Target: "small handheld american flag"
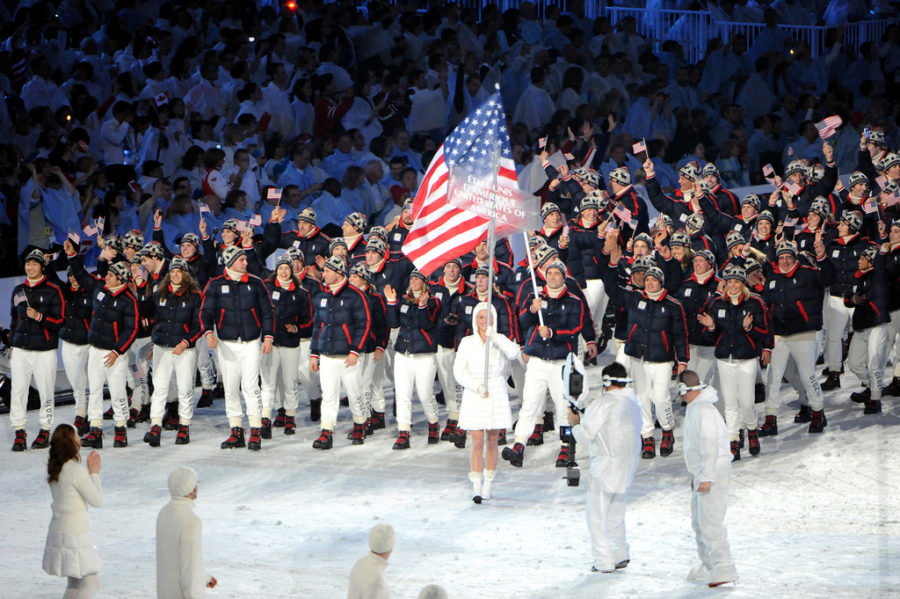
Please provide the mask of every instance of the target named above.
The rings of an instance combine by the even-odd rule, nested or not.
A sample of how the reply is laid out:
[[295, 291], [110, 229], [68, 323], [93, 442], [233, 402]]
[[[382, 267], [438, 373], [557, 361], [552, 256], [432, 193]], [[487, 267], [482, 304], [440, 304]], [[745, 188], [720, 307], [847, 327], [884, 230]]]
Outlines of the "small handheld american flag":
[[644, 140], [639, 141], [641, 142], [634, 143], [632, 148], [633, 150], [633, 154], [636, 155], [647, 152], [646, 144]]
[[796, 217], [787, 217], [784, 221], [784, 223], [783, 223], [785, 227], [795, 227], [798, 222], [798, 218]]
[[863, 203], [863, 209], [865, 214], [871, 214], [877, 212], [878, 208], [878, 204], [876, 198], [870, 198]]
[[255, 214], [248, 220], [248, 224], [252, 226], [260, 226], [262, 221], [262, 218], [260, 214]]
[[82, 229], [85, 234], [89, 237], [95, 237], [99, 232], [98, 227], [94, 223], [90, 223]]
[[895, 186], [891, 186], [891, 188], [882, 192], [882, 197], [885, 207], [889, 207], [900, 203], [900, 190]]
[[623, 204], [619, 203], [615, 207], [613, 214], [617, 217], [624, 222], [630, 222], [632, 217], [631, 211], [626, 208]]
[[837, 115], [832, 115], [815, 124], [821, 138], [824, 140], [832, 136], [836, 133], [836, 129], [843, 124], [842, 119]]
[[199, 212], [202, 214], [207, 213], [205, 214], [211, 213], [211, 211], [209, 207], [204, 203], [200, 203], [199, 206]]
[[767, 164], [763, 166], [762, 171], [764, 175], [765, 178], [770, 178], [774, 177], [774, 170], [771, 164]]
[[273, 200], [280, 201], [282, 194], [282, 189], [272, 187], [267, 190], [267, 200]]
[[27, 302], [27, 298], [23, 290], [21, 290], [15, 294], [13, 300], [14, 306], [18, 306], [24, 302]]

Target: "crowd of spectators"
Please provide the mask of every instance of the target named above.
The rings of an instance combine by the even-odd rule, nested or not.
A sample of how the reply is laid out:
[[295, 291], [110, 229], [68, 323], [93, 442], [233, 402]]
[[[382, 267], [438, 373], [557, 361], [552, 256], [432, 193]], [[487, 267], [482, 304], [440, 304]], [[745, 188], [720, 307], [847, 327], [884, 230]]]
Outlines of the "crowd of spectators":
[[[610, 170], [623, 165], [638, 173], [642, 162], [631, 154], [632, 142], [645, 139], [663, 189], [678, 187], [677, 168], [688, 161], [715, 162], [726, 188], [762, 183], [761, 164], [772, 163], [778, 173], [791, 158], [822, 160], [815, 122], [831, 114], [841, 115], [844, 124], [831, 141], [841, 173], [855, 169], [861, 130], [869, 126], [884, 130], [889, 149], [899, 147], [900, 27], [891, 24], [881, 39], [848, 46], [842, 27], [830, 29], [821, 56], [777, 27], [781, 10], [761, 10], [766, 27], [750, 44], [744, 35], [710, 41], [704, 59], [692, 65], [677, 41], [664, 41], [658, 53], [638, 34], [635, 20], [586, 19], [582, 2], [568, 2], [566, 12], [549, 5], [540, 12], [530, 1], [505, 11], [486, 4], [480, 12], [437, 2], [426, 5], [311, 1], [195, 0], [24, 0], [11, 10], [0, 5], [0, 136], [0, 276], [21, 273], [21, 257], [34, 247], [58, 249], [69, 233], [104, 217], [104, 236], [140, 229], [149, 240], [155, 211], [164, 210], [163, 228], [167, 244], [175, 251], [182, 234], [198, 231], [201, 205], [211, 232], [229, 218], [247, 220], [260, 213], [264, 225], [276, 203], [287, 210], [283, 229], [296, 228], [298, 212], [311, 205], [325, 231], [353, 211], [365, 213], [371, 225], [389, 221], [412, 195], [443, 137], [499, 85], [504, 100], [515, 161], [520, 172], [536, 158], [539, 138], [596, 144], [591, 160], [605, 181]], [[729, 14], [749, 7], [725, 0], [709, 8]]]

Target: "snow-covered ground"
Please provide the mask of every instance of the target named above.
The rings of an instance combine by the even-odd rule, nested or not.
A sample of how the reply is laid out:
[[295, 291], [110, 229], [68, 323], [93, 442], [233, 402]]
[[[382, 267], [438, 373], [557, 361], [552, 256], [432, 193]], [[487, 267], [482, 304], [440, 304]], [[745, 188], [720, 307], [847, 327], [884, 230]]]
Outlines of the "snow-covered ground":
[[[900, 470], [896, 454], [900, 440], [900, 398], [887, 398], [881, 416], [863, 416], [862, 406], [848, 401], [854, 376], [844, 375], [844, 389], [826, 394], [827, 429], [823, 435], [811, 435], [792, 421], [795, 405], [785, 406], [779, 418], [780, 435], [763, 439], [762, 455], [735, 463], [726, 524], [741, 582], [715, 591], [684, 580], [697, 559], [690, 524], [690, 495], [680, 447], [682, 409], [677, 408], [676, 452], [670, 457], [643, 461], [630, 495], [627, 523], [632, 559], [628, 568], [613, 575], [590, 573], [589, 537], [584, 519], [584, 477], [580, 488], [568, 488], [553, 464], [558, 448], [556, 433], [547, 434], [545, 446], [527, 449], [524, 469], [514, 469], [501, 461], [493, 499], [479, 506], [471, 502], [467, 452], [448, 443], [426, 446], [422, 413], [418, 410], [411, 451], [391, 451], [394, 431], [380, 431], [363, 446], [352, 447], [345, 439], [350, 414], [343, 408], [334, 451], [322, 452], [310, 448], [318, 430], [306, 420], [294, 437], [285, 437], [278, 428], [260, 452], [218, 449], [228, 432], [221, 402], [195, 416], [190, 446], [174, 446], [174, 432], [165, 432], [162, 447], [154, 450], [140, 442], [148, 425], [129, 430], [129, 448], [113, 449], [109, 421], [101, 475], [105, 496], [103, 507], [91, 512], [93, 531], [103, 563], [100, 598], [155, 598], [155, 517], [168, 498], [165, 478], [174, 467], [187, 463], [198, 471], [201, 483], [196, 510], [203, 520], [206, 566], [220, 581], [207, 597], [344, 597], [350, 568], [367, 550], [367, 530], [380, 520], [394, 525], [398, 540], [387, 573], [395, 597], [412, 598], [429, 582], [443, 584], [453, 598], [498, 597], [536, 598], [665, 597], [900, 597]], [[42, 573], [41, 560], [51, 497], [45, 481], [46, 451], [8, 452], [13, 439], [7, 415], [0, 418], [0, 493], [3, 503], [0, 536], [0, 597], [61, 597], [65, 581]], [[58, 421], [72, 421], [72, 406], [58, 409]], [[36, 433], [36, 413], [29, 413], [29, 443]]]

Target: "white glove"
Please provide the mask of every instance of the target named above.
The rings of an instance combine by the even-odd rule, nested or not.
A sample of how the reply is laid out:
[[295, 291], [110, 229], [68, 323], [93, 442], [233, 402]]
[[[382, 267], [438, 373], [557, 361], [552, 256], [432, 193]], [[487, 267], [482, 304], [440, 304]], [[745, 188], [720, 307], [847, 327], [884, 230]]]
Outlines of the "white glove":
[[492, 326], [491, 327], [487, 327], [485, 331], [485, 336], [487, 340], [492, 340], [497, 334], [496, 328]]
[[479, 395], [483, 397], [487, 397], [487, 391], [484, 385], [479, 385], [477, 390]]

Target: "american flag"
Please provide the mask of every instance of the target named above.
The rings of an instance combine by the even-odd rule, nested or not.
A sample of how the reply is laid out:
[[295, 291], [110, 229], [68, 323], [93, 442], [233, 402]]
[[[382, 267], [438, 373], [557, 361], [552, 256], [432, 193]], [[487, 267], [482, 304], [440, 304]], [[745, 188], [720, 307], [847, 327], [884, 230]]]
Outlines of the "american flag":
[[874, 213], [878, 211], [878, 204], [876, 198], [870, 198], [863, 203], [863, 209], [866, 214], [870, 214]]
[[72, 241], [73, 244], [78, 245], [80, 241], [80, 236], [75, 232], [71, 230], [69, 230], [67, 235], [68, 239]]
[[[490, 216], [451, 203], [451, 190], [456, 191], [456, 186], [475, 177], [491, 179], [494, 171], [493, 154], [498, 143], [500, 151], [499, 168], [497, 172], [497, 188], [512, 197], [519, 193], [514, 163], [500, 93], [495, 92], [455, 128], [438, 149], [425, 174], [414, 200], [412, 211], [414, 223], [402, 247], [402, 251], [426, 276], [453, 258], [464, 255], [475, 247], [488, 231]], [[503, 235], [498, 223], [498, 238]], [[539, 215], [536, 200], [534, 210]]]
[[646, 144], [644, 140], [633, 144], [633, 155], [637, 155], [641, 153], [647, 152]]
[[262, 217], [258, 214], [254, 214], [248, 221], [248, 224], [252, 226], [260, 226], [262, 221]]
[[85, 234], [89, 237], [93, 237], [97, 235], [99, 231], [98, 227], [93, 223], [90, 223], [82, 229]]
[[764, 175], [765, 178], [770, 178], [774, 176], [774, 170], [771, 164], [767, 164], [763, 166], [762, 171]]
[[794, 227], [798, 222], [798, 218], [796, 217], [787, 217], [784, 221], [784, 226], [787, 227]]
[[892, 185], [886, 189], [882, 192], [882, 196], [884, 203], [885, 207], [889, 207], [900, 203], [900, 189], [896, 185]]
[[884, 189], [887, 185], [887, 179], [884, 175], [880, 175], [876, 177], [876, 182], [880, 189]]
[[27, 302], [27, 298], [23, 290], [21, 290], [15, 294], [13, 300], [14, 306], [19, 306], [22, 302]]
[[155, 107], [158, 108], [169, 103], [169, 99], [167, 93], [164, 92], [159, 94], [154, 97], [152, 101]]
[[832, 115], [815, 124], [820, 136], [823, 140], [828, 138], [835, 134], [837, 128], [843, 124], [842, 119], [837, 115]]
[[244, 232], [250, 230], [251, 230], [248, 226], [246, 221], [241, 220], [237, 220], [237, 228], [239, 232]]
[[96, 226], [98, 230], [98, 231], [102, 232], [104, 228], [105, 222], [105, 217], [101, 216], [96, 219]]
[[275, 200], [277, 201], [281, 199], [282, 193], [282, 189], [272, 187], [267, 190], [267, 200]]
[[783, 187], [794, 196], [798, 196], [802, 191], [802, 187], [789, 181], [783, 184]]
[[207, 213], [211, 213], [211, 211], [209, 207], [204, 203], [200, 203], [199, 206], [199, 212], [202, 214]]
[[624, 222], [630, 222], [632, 217], [632, 212], [619, 202], [615, 207], [613, 213], [614, 215]]

